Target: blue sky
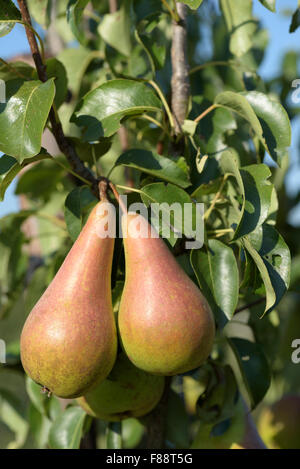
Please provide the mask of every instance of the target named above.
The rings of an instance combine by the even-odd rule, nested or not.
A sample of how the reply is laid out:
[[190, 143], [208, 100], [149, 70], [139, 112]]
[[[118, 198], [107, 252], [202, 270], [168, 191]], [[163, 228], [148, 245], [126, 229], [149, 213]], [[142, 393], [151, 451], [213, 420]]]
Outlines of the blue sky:
[[[279, 13], [284, 9], [296, 10], [297, 6], [297, 0], [277, 0], [277, 14], [270, 12], [260, 4], [259, 0], [253, 0], [255, 15], [261, 20], [264, 27], [268, 29], [270, 38], [270, 44], [259, 72], [263, 79], [268, 79], [279, 73], [281, 65], [281, 60], [285, 52], [289, 50], [295, 50], [300, 52], [300, 30], [292, 34], [289, 34], [290, 17], [286, 17]], [[300, 137], [300, 116], [293, 124], [292, 135], [291, 158], [291, 164], [289, 172], [287, 176], [287, 186], [290, 193], [295, 195], [300, 189], [300, 162], [298, 144]], [[28, 52], [29, 50], [24, 29], [21, 25], [16, 25], [13, 31], [8, 35], [0, 39], [0, 56], [5, 59], [15, 55]], [[4, 202], [0, 203], [0, 217], [10, 212], [18, 210], [18, 199], [14, 196], [15, 184], [14, 182], [7, 191]], [[292, 215], [291, 221], [300, 226], [300, 208]], [[294, 78], [300, 78], [300, 72], [298, 77]]]

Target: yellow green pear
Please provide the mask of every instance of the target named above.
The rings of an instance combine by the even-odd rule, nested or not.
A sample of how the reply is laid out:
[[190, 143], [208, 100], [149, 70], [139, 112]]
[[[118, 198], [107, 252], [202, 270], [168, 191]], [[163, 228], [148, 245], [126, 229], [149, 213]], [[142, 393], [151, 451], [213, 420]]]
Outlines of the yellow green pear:
[[114, 243], [114, 238], [109, 236], [107, 230], [109, 225], [115, 223], [113, 206], [104, 198], [93, 209], [85, 225], [55, 277], [29, 315], [24, 326], [21, 337], [21, 360], [26, 373], [36, 382], [58, 396], [65, 398], [73, 398], [84, 394], [95, 382], [106, 378], [113, 366], [116, 358], [117, 344], [116, 329], [111, 300], [111, 272]]
[[215, 332], [214, 318], [210, 308], [202, 293], [179, 265], [165, 244], [145, 218], [137, 214], [130, 213], [123, 216], [122, 223], [124, 242], [126, 266], [126, 277], [124, 289], [121, 300], [118, 320], [122, 345], [127, 355], [132, 362], [136, 366], [149, 373], [165, 375], [174, 375], [186, 372], [200, 366], [208, 357], [212, 348]]
[[118, 357], [114, 367], [108, 377], [103, 381], [94, 387], [83, 396], [78, 399], [80, 405], [90, 415], [106, 421], [118, 421], [132, 417], [140, 417], [150, 412], [158, 403], [162, 396], [164, 388], [164, 377], [151, 375], [135, 367], [128, 359], [123, 352]]

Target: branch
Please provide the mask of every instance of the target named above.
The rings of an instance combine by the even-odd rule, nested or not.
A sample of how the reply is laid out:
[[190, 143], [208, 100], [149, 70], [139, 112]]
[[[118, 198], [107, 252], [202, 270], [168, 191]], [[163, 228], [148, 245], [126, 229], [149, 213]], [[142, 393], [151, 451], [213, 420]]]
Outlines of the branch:
[[[78, 156], [75, 150], [64, 134], [61, 123], [55, 110], [52, 106], [49, 115], [50, 123], [51, 121], [52, 130], [58, 145], [63, 154], [65, 155], [74, 171], [91, 183], [94, 192], [98, 195], [97, 180], [87, 167], [83, 163]], [[42, 82], [46, 82], [48, 78], [46, 71], [46, 67], [42, 59], [34, 33], [30, 28], [25, 27], [28, 41], [30, 46], [31, 52], [37, 71], [39, 78]], [[26, 0], [18, 0], [18, 4], [21, 12], [22, 18], [24, 23], [31, 25], [31, 19]]]
[[189, 69], [187, 49], [187, 30], [186, 26], [187, 6], [182, 3], [176, 2], [178, 14], [180, 18], [180, 22], [173, 24], [172, 47], [171, 51], [172, 69], [172, 78], [171, 82], [172, 92], [172, 109], [175, 119], [175, 131], [177, 135], [181, 133], [181, 126], [186, 117], [188, 107], [190, 92]]
[[109, 7], [110, 13], [114, 13], [116, 12], [118, 8], [118, 4], [117, 0], [109, 0]]
[[258, 305], [264, 302], [266, 299], [267, 298], [263, 297], [257, 300], [252, 302], [237, 309], [236, 309], [234, 314], [240, 313], [241, 312], [245, 310]]
[[170, 388], [172, 377], [166, 377], [165, 380], [166, 380], [165, 389], [162, 397], [159, 403], [154, 409], [147, 417], [147, 436], [146, 445], [147, 449], [163, 449], [165, 444], [166, 431], [167, 409]]

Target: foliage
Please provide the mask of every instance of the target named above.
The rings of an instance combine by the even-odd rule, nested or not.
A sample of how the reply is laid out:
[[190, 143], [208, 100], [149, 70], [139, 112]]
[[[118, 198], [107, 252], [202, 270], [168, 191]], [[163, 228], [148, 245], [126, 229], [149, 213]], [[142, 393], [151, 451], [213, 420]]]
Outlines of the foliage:
[[[164, 2], [157, 0], [120, 0], [118, 12], [110, 12], [108, 1], [65, 1], [54, 11], [52, 1], [27, 2], [33, 18], [44, 30], [44, 41], [47, 49], [51, 23], [66, 48], [47, 61], [48, 80], [42, 83], [33, 67], [24, 62], [0, 62], [0, 77], [6, 84], [7, 102], [0, 104], [0, 186], [2, 200], [8, 186], [17, 178], [17, 194], [27, 199], [27, 209], [1, 219], [0, 244], [1, 269], [0, 338], [6, 340], [8, 363], [0, 368], [0, 447], [79, 448], [82, 437], [94, 423], [74, 402], [67, 404], [41, 395], [39, 387], [25, 378], [20, 368], [19, 335], [27, 315], [58, 269], [96, 201], [90, 182], [77, 173], [61, 150], [47, 151], [42, 147], [42, 134], [46, 127], [53, 130], [48, 118], [51, 105], [59, 117], [65, 134], [86, 166], [94, 173], [109, 177], [119, 188], [130, 191], [129, 202], [205, 203], [205, 244], [200, 250], [185, 250], [181, 239], [171, 238], [166, 241], [187, 273], [203, 291], [213, 310], [217, 325], [217, 341], [208, 363], [188, 376], [173, 379], [173, 392], [178, 401], [168, 416], [168, 427], [184, 428], [185, 435], [170, 431], [167, 443], [170, 447], [197, 446], [201, 432], [222, 435], [237, 417], [240, 406], [232, 396], [241, 392], [253, 410], [263, 400], [269, 388], [272, 373], [275, 385], [270, 389], [294, 390], [299, 383], [292, 373], [288, 351], [292, 322], [300, 326], [295, 314], [299, 300], [300, 255], [296, 230], [289, 225], [286, 216], [300, 201], [287, 195], [284, 180], [288, 165], [291, 134], [289, 121], [299, 113], [287, 98], [290, 85], [297, 72], [297, 61], [288, 52], [283, 61], [291, 67], [287, 78], [287, 67], [271, 82], [263, 82], [257, 72], [267, 47], [265, 32], [253, 14], [251, 0], [220, 0], [218, 10], [210, 0], [182, 0], [188, 7], [188, 45], [190, 66], [191, 98], [182, 135], [174, 138], [174, 124], [168, 103], [170, 94], [170, 54], [172, 19]], [[120, 245], [117, 241], [112, 276], [114, 310], [117, 311], [124, 278], [124, 260]], [[22, 17], [11, 0], [0, 0], [0, 36], [8, 34]], [[146, 418], [140, 422], [133, 419], [123, 422], [124, 447], [136, 447], [144, 441]], [[211, 28], [213, 49], [208, 63], [201, 63], [199, 51], [204, 28]], [[199, 390], [194, 411], [187, 406], [191, 395], [185, 391], [185, 404], [182, 400], [182, 382], [189, 378]], [[97, 421], [98, 447], [105, 447], [105, 423]], [[27, 233], [25, 223], [34, 216], [35, 233]], [[299, 8], [293, 15], [291, 33], [299, 26]], [[275, 12], [275, 0], [259, 0], [270, 11]], [[285, 297], [290, 281], [291, 259], [288, 245], [293, 253], [291, 290]], [[208, 425], [199, 430], [199, 421]], [[183, 231], [173, 219], [174, 228]], [[125, 146], [122, 138], [122, 129], [126, 135]]]

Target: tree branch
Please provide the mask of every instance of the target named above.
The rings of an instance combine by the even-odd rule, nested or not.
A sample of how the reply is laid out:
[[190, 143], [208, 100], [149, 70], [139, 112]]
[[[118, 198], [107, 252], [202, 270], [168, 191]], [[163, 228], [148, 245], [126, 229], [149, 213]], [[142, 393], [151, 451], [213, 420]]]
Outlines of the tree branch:
[[[49, 114], [49, 118], [51, 123], [53, 133], [60, 149], [68, 160], [73, 170], [91, 183], [93, 191], [98, 195], [97, 180], [91, 172], [83, 163], [78, 156], [75, 150], [64, 134], [60, 120], [54, 108], [52, 107]], [[43, 82], [46, 82], [48, 78], [46, 71], [46, 67], [42, 59], [35, 36], [32, 30], [25, 26], [28, 41], [30, 46], [31, 52], [37, 71], [39, 79]], [[18, 3], [24, 23], [31, 25], [31, 19], [26, 0], [18, 0]]]
[[172, 78], [171, 82], [172, 92], [172, 109], [175, 119], [175, 130], [176, 134], [181, 134], [181, 126], [187, 114], [190, 92], [189, 69], [187, 50], [187, 29], [186, 24], [187, 10], [187, 6], [182, 3], [176, 2], [177, 10], [180, 20], [178, 23], [173, 23], [171, 58], [172, 62]]
[[116, 12], [118, 8], [118, 4], [117, 0], [109, 0], [109, 7], [110, 13], [112, 13]]

